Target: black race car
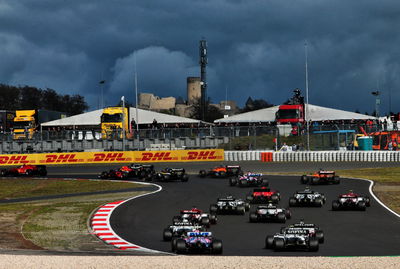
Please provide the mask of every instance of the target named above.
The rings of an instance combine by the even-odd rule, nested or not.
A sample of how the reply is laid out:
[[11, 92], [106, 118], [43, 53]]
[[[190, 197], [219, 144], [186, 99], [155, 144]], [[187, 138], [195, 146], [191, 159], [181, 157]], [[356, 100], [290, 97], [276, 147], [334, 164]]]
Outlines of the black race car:
[[244, 215], [246, 211], [250, 210], [250, 203], [246, 202], [241, 199], [236, 199], [235, 197], [231, 196], [226, 196], [228, 197], [218, 199], [216, 204], [214, 204], [210, 205], [210, 213], [213, 214], [237, 214]]
[[252, 222], [278, 222], [285, 223], [287, 219], [291, 219], [291, 212], [287, 209], [278, 207], [277, 205], [271, 203], [267, 205], [262, 205], [258, 206], [255, 212], [250, 212], [249, 217], [249, 221]]
[[301, 191], [297, 191], [297, 192], [293, 194], [293, 196], [289, 198], [289, 206], [293, 207], [298, 206], [309, 206], [322, 207], [322, 206], [326, 201], [324, 194], [314, 191], [308, 188], [304, 189], [306, 190]]
[[133, 163], [127, 166], [122, 166], [119, 170], [127, 173], [129, 178], [136, 178], [140, 179], [151, 180], [153, 177], [155, 173], [154, 166], [150, 164], [137, 164]]
[[305, 249], [311, 251], [318, 251], [319, 247], [319, 242], [317, 238], [313, 237], [307, 229], [299, 228], [294, 228], [290, 229], [285, 229], [278, 233], [272, 236], [270, 235], [267, 236], [265, 242], [265, 248], [269, 249], [273, 249], [276, 251], [281, 251], [287, 249]]
[[182, 221], [184, 222], [176, 222], [164, 229], [163, 234], [163, 240], [166, 241], [171, 241], [173, 238], [180, 237], [187, 234], [187, 232], [200, 231], [206, 231], [206, 229], [204, 226], [197, 224], [191, 223], [187, 221]]
[[174, 238], [171, 243], [172, 252], [180, 254], [191, 253], [203, 253], [218, 254], [222, 254], [223, 249], [222, 246], [222, 241], [214, 238], [211, 232], [188, 232], [186, 235], [180, 238]]
[[189, 210], [181, 210], [179, 216], [174, 216], [172, 220], [173, 223], [180, 222], [188, 221], [188, 222], [197, 224], [202, 225], [206, 227], [210, 227], [211, 224], [215, 224], [217, 223], [217, 219], [216, 215], [210, 213], [210, 214], [206, 213], [201, 210], [197, 208], [193, 208]]
[[230, 178], [229, 181], [230, 186], [234, 186], [245, 187], [264, 186], [268, 186], [268, 180], [262, 176], [264, 175], [260, 173], [256, 173], [248, 172], [244, 174], [237, 177]]
[[348, 209], [353, 210], [360, 210], [365, 211], [367, 206], [368, 208], [370, 205], [370, 198], [367, 196], [362, 196], [350, 191], [351, 192], [345, 194], [339, 195], [338, 200], [334, 200], [332, 203], [332, 210], [344, 210]]
[[304, 230], [308, 230], [310, 236], [317, 238], [320, 244], [324, 243], [324, 234], [322, 230], [316, 225], [311, 223], [305, 223], [303, 220], [298, 223], [292, 224], [286, 227], [281, 228], [281, 233], [284, 233], [285, 230], [290, 229], [298, 229], [300, 228]]
[[159, 181], [171, 181], [178, 180], [183, 182], [187, 182], [189, 180], [189, 176], [185, 173], [185, 169], [181, 168], [166, 168], [155, 174], [154, 178]]
[[228, 177], [237, 176], [236, 177], [242, 174], [241, 166], [237, 165], [219, 165], [221, 166], [217, 166], [212, 169], [208, 171], [204, 170], [200, 170], [199, 172], [199, 176], [202, 177], [211, 177], [224, 178]]
[[127, 180], [128, 178], [128, 173], [124, 172], [125, 171], [120, 171], [120, 169], [111, 169], [108, 171], [103, 171], [98, 177], [98, 178], [103, 179], [110, 179], [123, 180]]

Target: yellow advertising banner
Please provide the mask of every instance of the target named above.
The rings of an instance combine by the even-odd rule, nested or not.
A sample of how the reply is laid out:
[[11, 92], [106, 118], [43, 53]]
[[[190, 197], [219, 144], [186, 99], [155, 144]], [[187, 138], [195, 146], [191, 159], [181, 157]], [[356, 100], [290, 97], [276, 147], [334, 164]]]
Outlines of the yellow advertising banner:
[[53, 153], [27, 154], [8, 154], [0, 155], [0, 166], [4, 166], [28, 164], [46, 165], [75, 164], [114, 163], [141, 162], [181, 162], [204, 161], [224, 161], [224, 150], [220, 149], [211, 149], [209, 150], [185, 150], [163, 151], [140, 151], [88, 152]]

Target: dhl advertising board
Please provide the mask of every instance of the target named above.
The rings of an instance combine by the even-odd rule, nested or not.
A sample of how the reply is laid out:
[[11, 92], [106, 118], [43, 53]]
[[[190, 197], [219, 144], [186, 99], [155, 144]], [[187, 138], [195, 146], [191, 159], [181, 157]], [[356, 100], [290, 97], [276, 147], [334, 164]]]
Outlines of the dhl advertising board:
[[220, 149], [213, 149], [211, 150], [185, 150], [163, 151], [132, 151], [110, 152], [82, 152], [60, 153], [21, 154], [10, 154], [0, 155], [0, 166], [18, 165], [27, 164], [46, 165], [69, 164], [84, 164], [107, 163], [147, 162], [181, 162], [204, 161], [224, 161], [224, 150]]

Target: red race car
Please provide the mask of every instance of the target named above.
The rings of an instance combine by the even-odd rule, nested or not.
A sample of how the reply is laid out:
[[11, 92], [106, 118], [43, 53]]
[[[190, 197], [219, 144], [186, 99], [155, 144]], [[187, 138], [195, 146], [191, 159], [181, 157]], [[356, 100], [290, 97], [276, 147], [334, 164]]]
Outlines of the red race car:
[[7, 169], [2, 169], [1, 172], [1, 176], [46, 176], [47, 174], [47, 170], [45, 165], [25, 165], [25, 164], [18, 167], [11, 168]]
[[272, 203], [276, 204], [279, 202], [280, 198], [280, 192], [276, 190], [273, 190], [267, 187], [261, 187], [263, 188], [258, 188], [253, 190], [253, 192], [248, 194], [246, 198], [247, 201], [253, 204], [266, 203]]

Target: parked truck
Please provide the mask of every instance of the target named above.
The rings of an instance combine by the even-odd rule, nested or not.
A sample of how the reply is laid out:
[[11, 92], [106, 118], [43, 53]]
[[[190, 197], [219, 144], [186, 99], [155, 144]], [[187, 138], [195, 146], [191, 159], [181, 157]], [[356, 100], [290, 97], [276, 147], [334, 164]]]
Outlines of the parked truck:
[[101, 126], [102, 138], [104, 139], [119, 138], [123, 138], [123, 130], [125, 130], [125, 136], [129, 131], [129, 109], [125, 107], [108, 107], [103, 109], [103, 112], [101, 116]]
[[300, 90], [295, 88], [293, 97], [289, 99], [287, 103], [279, 106], [279, 108], [277, 112], [276, 113], [276, 122], [279, 124], [293, 124], [291, 125], [299, 124], [303, 123], [305, 120], [305, 109], [304, 98], [301, 94]]
[[0, 110], [0, 133], [3, 132], [3, 133], [8, 132], [10, 132], [13, 125], [13, 120], [15, 116], [15, 111], [5, 110]]
[[53, 111], [41, 109], [35, 109], [31, 110], [16, 110], [16, 115], [13, 120], [13, 139], [32, 139], [36, 132], [40, 131], [40, 125], [43, 123], [54, 120], [60, 119], [67, 116], [64, 112]]

